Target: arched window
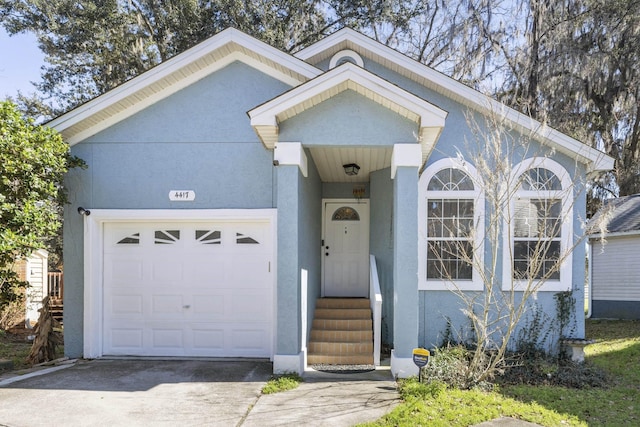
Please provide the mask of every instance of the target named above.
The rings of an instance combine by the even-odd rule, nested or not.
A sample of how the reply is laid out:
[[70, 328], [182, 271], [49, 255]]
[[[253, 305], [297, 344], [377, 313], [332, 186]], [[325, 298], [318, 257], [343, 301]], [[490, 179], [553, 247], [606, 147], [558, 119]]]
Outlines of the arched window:
[[480, 188], [474, 180], [477, 173], [473, 167], [455, 159], [444, 159], [434, 163], [425, 170], [420, 179], [419, 227], [420, 237], [419, 257], [420, 289], [446, 289], [475, 290], [482, 289], [482, 283], [474, 269], [482, 258], [482, 241], [485, 227], [478, 227], [481, 212], [484, 208], [480, 195]]
[[571, 289], [571, 257], [568, 251], [571, 244], [572, 210], [571, 181], [565, 169], [555, 162], [545, 158], [534, 158], [523, 162], [514, 169], [514, 180], [518, 187], [511, 203], [511, 214], [505, 226], [504, 259], [504, 272], [503, 289], [510, 290], [536, 289], [546, 291], [562, 291]]

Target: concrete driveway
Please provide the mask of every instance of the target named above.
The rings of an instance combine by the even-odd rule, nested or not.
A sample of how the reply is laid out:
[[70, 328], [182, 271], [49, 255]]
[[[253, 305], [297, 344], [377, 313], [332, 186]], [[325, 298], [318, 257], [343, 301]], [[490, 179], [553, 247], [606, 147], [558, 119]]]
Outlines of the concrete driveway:
[[168, 426], [266, 426], [287, 425], [348, 426], [377, 419], [393, 408], [399, 400], [389, 371], [380, 371], [359, 375], [329, 375], [314, 373], [305, 376], [305, 381], [297, 390], [262, 396], [260, 390], [271, 375], [271, 363], [264, 361], [201, 361], [95, 360], [81, 361], [68, 368], [16, 382], [0, 388], [0, 426], [21, 427], [61, 425], [70, 426], [135, 426], [139, 425]]

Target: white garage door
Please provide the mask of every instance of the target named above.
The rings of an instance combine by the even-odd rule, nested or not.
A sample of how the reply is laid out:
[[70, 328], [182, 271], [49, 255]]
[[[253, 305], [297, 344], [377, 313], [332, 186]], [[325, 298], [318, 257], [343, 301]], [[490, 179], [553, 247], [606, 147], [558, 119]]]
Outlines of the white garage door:
[[173, 356], [236, 357], [270, 357], [272, 353], [273, 309], [273, 281], [272, 272], [273, 238], [269, 222], [213, 221], [200, 223], [171, 222], [163, 223], [107, 223], [104, 227], [104, 315], [103, 354], [108, 355]]

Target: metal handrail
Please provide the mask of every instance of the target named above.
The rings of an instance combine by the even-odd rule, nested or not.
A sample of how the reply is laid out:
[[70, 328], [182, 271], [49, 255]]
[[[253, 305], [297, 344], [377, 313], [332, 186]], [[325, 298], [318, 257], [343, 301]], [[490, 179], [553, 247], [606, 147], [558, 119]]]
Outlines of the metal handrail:
[[381, 318], [382, 314], [381, 310], [382, 304], [382, 297], [380, 287], [379, 278], [377, 270], [377, 264], [374, 255], [370, 255], [370, 282], [369, 297], [371, 310], [373, 314], [374, 358], [374, 366], [380, 366], [381, 334]]

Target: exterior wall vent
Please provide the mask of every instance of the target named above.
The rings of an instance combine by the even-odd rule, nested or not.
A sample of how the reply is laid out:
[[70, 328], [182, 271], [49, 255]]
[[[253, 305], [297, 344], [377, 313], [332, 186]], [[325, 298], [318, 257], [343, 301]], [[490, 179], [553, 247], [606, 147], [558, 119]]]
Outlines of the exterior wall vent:
[[359, 54], [352, 50], [341, 50], [332, 56], [330, 61], [329, 68], [332, 69], [347, 62], [352, 63], [360, 67], [364, 68], [364, 63], [362, 58]]

